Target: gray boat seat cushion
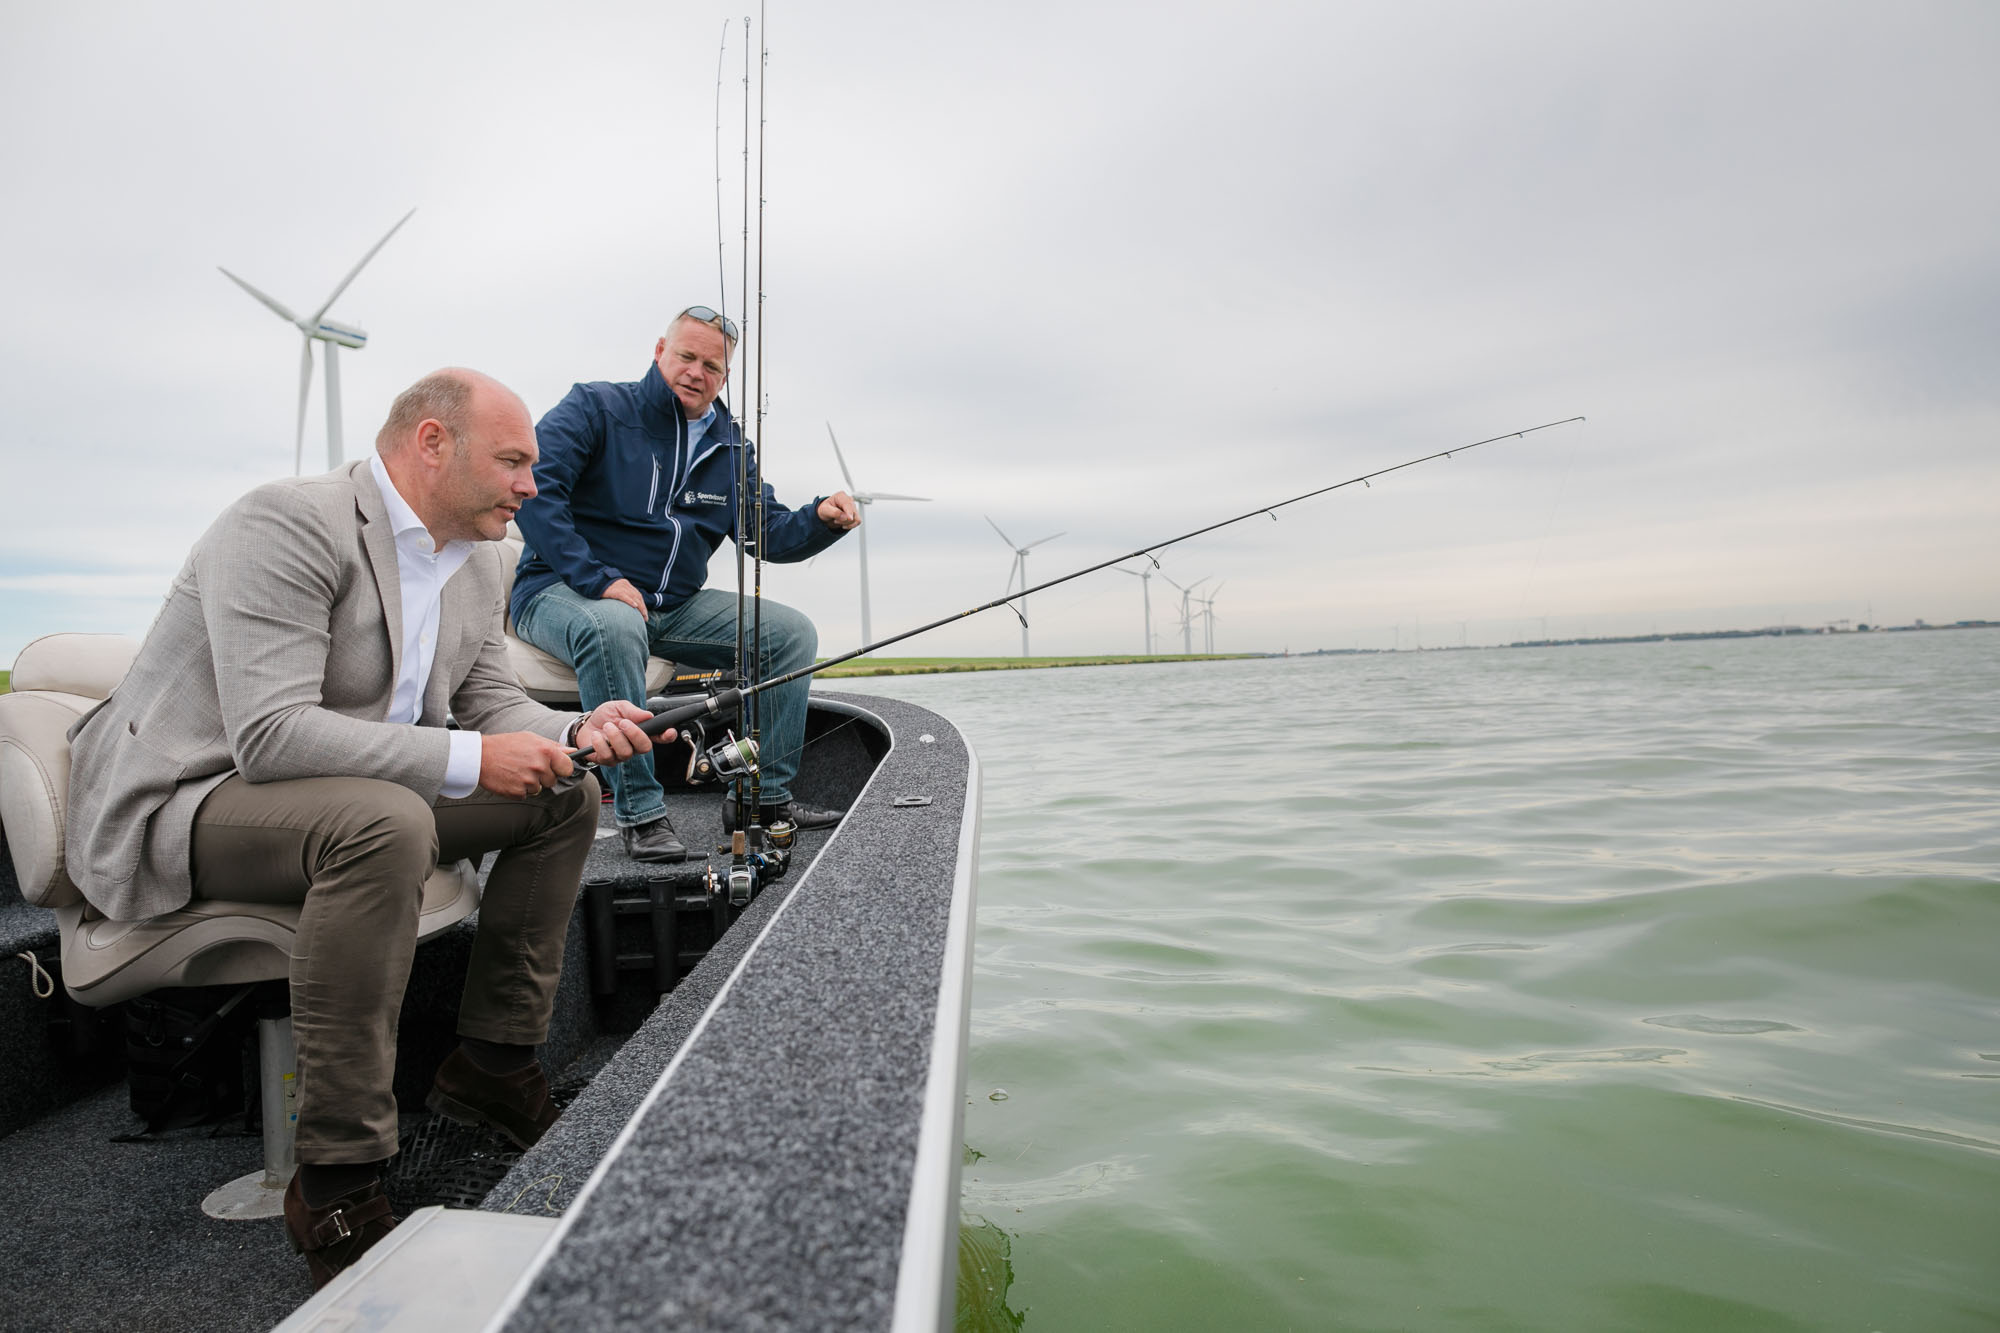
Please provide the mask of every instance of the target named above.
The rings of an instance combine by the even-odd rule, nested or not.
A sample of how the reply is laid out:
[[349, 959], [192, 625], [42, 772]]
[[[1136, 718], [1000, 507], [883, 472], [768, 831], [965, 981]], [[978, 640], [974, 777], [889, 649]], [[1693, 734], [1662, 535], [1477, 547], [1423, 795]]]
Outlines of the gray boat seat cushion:
[[[542, 703], [566, 703], [580, 699], [574, 671], [558, 658], [520, 639], [513, 633], [510, 612], [505, 637], [509, 664], [525, 693]], [[515, 524], [510, 521], [507, 537], [503, 539], [505, 566], [503, 598], [510, 599], [524, 543]], [[675, 667], [671, 661], [654, 656], [647, 660], [646, 689], [649, 696], [663, 693]]]
[[[65, 634], [36, 639], [16, 658], [10, 693], [0, 694], [0, 821], [25, 902], [56, 910], [64, 984], [79, 1001], [100, 1007], [165, 986], [191, 986], [275, 979], [287, 976], [300, 910], [298, 905], [198, 900], [178, 911], [136, 922], [107, 921], [90, 909], [66, 873], [63, 835], [70, 772], [69, 727], [110, 692], [130, 667], [139, 642], [117, 635]], [[472, 914], [481, 893], [473, 862], [439, 866], [424, 885], [417, 937], [426, 938]]]
[[30, 904], [53, 908], [79, 905], [83, 899], [65, 873], [63, 833], [69, 775], [68, 728], [105, 697], [130, 668], [140, 642], [127, 636], [106, 634], [58, 634], [39, 638], [24, 648], [15, 661], [8, 694], [0, 696], [0, 827], [4, 827], [23, 898]]
[[[288, 977], [302, 908], [299, 904], [237, 903], [196, 899], [178, 911], [133, 923], [86, 916], [80, 907], [57, 912], [61, 939], [62, 981], [80, 1003], [100, 1008], [164, 987], [236, 984]], [[471, 860], [438, 867], [423, 886], [417, 937], [421, 941], [468, 917], [477, 907], [481, 888]]]

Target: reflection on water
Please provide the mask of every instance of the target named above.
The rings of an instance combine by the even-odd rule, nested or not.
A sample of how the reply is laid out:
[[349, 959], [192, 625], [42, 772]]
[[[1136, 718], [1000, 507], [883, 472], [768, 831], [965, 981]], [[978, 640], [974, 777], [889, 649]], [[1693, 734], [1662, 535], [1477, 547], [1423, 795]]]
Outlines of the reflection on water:
[[2000, 630], [1497, 652], [1434, 653], [869, 680], [953, 717], [980, 753], [986, 791], [965, 1138], [984, 1155], [965, 1167], [961, 1328], [1968, 1329], [2000, 1327], [2000, 1171], [1995, 1034], [2000, 1028], [2000, 696], [1993, 666]]
[[1023, 1327], [1025, 1315], [1010, 1308], [1006, 1302], [1013, 1277], [1008, 1233], [984, 1219], [967, 1213], [960, 1218], [956, 1316], [955, 1327], [959, 1333], [1010, 1333]]
[[[1010, 1236], [1001, 1228], [969, 1210], [960, 1214], [956, 1294], [956, 1329], [961, 1333], [1010, 1333], [1023, 1327], [1024, 1314], [1010, 1308], [1006, 1302], [1013, 1279]], [[977, 1182], [976, 1171], [985, 1155], [966, 1144], [961, 1161], [965, 1178]]]

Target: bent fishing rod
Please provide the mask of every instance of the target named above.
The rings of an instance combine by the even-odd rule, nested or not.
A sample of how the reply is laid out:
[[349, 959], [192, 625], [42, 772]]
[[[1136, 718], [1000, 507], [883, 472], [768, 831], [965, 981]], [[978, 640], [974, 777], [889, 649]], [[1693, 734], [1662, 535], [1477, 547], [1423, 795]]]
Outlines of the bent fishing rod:
[[[689, 703], [659, 711], [639, 727], [652, 738], [690, 723], [700, 724], [735, 711], [744, 699], [913, 637], [1126, 561], [1143, 557], [1159, 567], [1153, 552], [1264, 514], [1277, 521], [1276, 510], [1358, 484], [1368, 487], [1372, 480], [1442, 458], [1446, 459], [1482, 446], [1586, 420], [1581, 415], [1441, 450], [1325, 486], [1159, 541], [886, 638], [748, 686], [726, 688]], [[755, 751], [743, 757], [740, 742], [734, 742], [731, 760], [755, 763]], [[575, 762], [584, 763], [589, 750], [575, 750], [568, 756]]]

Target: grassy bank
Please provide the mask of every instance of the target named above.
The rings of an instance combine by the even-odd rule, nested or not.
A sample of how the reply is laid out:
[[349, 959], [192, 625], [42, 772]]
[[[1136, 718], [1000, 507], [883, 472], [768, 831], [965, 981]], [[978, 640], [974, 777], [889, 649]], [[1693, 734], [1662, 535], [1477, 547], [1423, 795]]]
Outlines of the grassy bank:
[[[864, 677], [957, 672], [1135, 664], [1158, 664], [1248, 658], [1255, 654], [1186, 655], [1001, 658], [896, 658], [864, 657], [818, 672], [819, 678]], [[0, 669], [0, 694], [9, 691], [11, 673]]]
[[867, 656], [826, 669], [816, 674], [819, 679], [979, 671], [1136, 664], [1157, 664], [1244, 658], [1253, 654], [1216, 654], [1208, 655], [1108, 656], [1069, 657], [921, 658], [891, 658]]
[[9, 692], [10, 688], [11, 671], [0, 671], [0, 693], [4, 693]]

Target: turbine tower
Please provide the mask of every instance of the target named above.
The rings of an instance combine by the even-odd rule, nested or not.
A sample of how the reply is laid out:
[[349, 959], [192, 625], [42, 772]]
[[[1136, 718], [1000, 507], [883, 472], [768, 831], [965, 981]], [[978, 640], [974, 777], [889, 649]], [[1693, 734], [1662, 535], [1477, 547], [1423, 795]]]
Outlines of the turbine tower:
[[1013, 550], [1015, 558], [1011, 568], [1006, 591], [1012, 592], [1017, 576], [1023, 593], [1018, 611], [1022, 621], [1022, 658], [1030, 657], [1025, 594], [1030, 585], [1026, 573], [1026, 561], [1028, 550], [1064, 535], [1063, 531], [1018, 547], [993, 521], [988, 515], [985, 519], [1007, 546]]
[[1152, 633], [1150, 626], [1150, 581], [1153, 571], [1150, 565], [1139, 571], [1128, 570], [1120, 566], [1116, 567], [1118, 571], [1142, 579], [1142, 591], [1144, 599], [1144, 617], [1145, 637], [1141, 656], [1152, 656], [1154, 651]]
[[[864, 512], [863, 521], [856, 529], [859, 546], [860, 578], [861, 640], [863, 644], [873, 643], [871, 624], [867, 554], [866, 521]], [[848, 469], [830, 422], [826, 423], [838, 463], [850, 495], [858, 506], [867, 506], [879, 500], [896, 500], [929, 502], [929, 498], [888, 493], [863, 492], [855, 484]]]
[[295, 447], [295, 474], [302, 471], [304, 421], [313, 373], [312, 345], [315, 340], [325, 343], [326, 399], [329, 470], [342, 462], [341, 420], [337, 349], [342, 346], [359, 349], [366, 345], [368, 335], [363, 330], [325, 318], [328, 310], [374, 256], [415, 212], [411, 209], [357, 263], [310, 316], [301, 318], [281, 303], [223, 267], [217, 266], [224, 275], [303, 334]]
[[1181, 585], [1162, 573], [1162, 578], [1181, 592], [1181, 625], [1184, 641], [1184, 655], [1192, 656], [1192, 646], [1191, 633], [1192, 617], [1190, 606], [1193, 591], [1210, 576], [1205, 576], [1186, 586]]
[[1198, 599], [1203, 608], [1205, 640], [1205, 653], [1211, 655], [1215, 654], [1214, 633], [1214, 617], [1213, 606], [1221, 587], [1226, 585], [1226, 583], [1219, 583], [1211, 589], [1207, 597]]

